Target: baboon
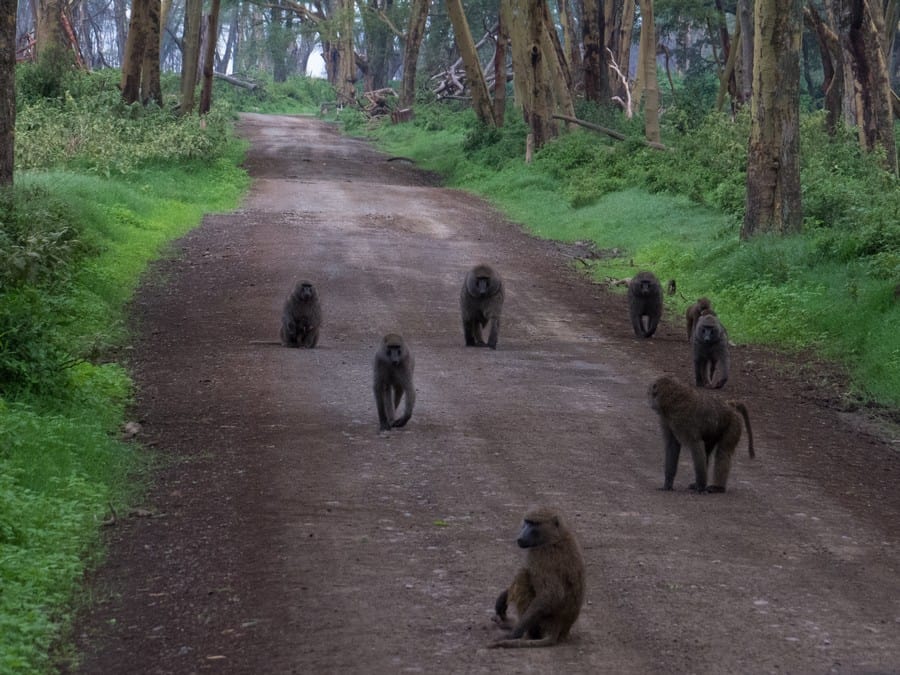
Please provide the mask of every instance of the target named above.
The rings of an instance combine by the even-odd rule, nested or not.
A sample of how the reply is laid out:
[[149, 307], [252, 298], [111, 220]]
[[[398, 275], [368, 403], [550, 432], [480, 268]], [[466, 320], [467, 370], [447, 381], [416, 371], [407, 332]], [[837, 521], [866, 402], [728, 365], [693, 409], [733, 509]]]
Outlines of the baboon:
[[[384, 336], [374, 358], [374, 380], [373, 387], [381, 430], [389, 430], [393, 427], [403, 427], [411, 417], [416, 396], [413, 384], [414, 359], [402, 336], [392, 333]], [[402, 417], [394, 420], [395, 410], [404, 396], [405, 398], [405, 410]]]
[[700, 297], [697, 301], [686, 309], [685, 314], [687, 333], [687, 337], [690, 342], [693, 338], [694, 325], [699, 317], [704, 313], [716, 315], [712, 309], [710, 300], [705, 297]]
[[[742, 434], [741, 417], [746, 425], [749, 457], [755, 457], [751, 427], [747, 408], [743, 403], [734, 401], [725, 402], [711, 393], [682, 384], [670, 376], [663, 376], [653, 382], [648, 391], [650, 406], [658, 413], [665, 444], [665, 470], [663, 490], [672, 490], [682, 444], [691, 450], [695, 473], [695, 482], [688, 487], [700, 493], [706, 492], [715, 493], [725, 492], [733, 454]], [[707, 485], [707, 472], [708, 464], [714, 452], [715, 462], [712, 484]]]
[[[729, 375], [729, 351], [727, 333], [719, 320], [714, 314], [704, 313], [696, 321], [692, 341], [692, 351], [696, 386], [713, 386], [721, 389], [727, 382]], [[717, 383], [712, 384], [717, 370], [719, 374]]]
[[[540, 647], [553, 645], [566, 637], [579, 615], [585, 594], [585, 568], [583, 558], [575, 537], [567, 528], [556, 510], [544, 507], [530, 510], [525, 514], [522, 528], [517, 541], [519, 547], [527, 549], [526, 565], [518, 571], [509, 588], [500, 593], [495, 603], [496, 615], [493, 620], [504, 629], [513, 629], [507, 636], [492, 643], [490, 647]], [[518, 622], [513, 626], [506, 616], [509, 602], [516, 607]]]
[[[485, 264], [479, 264], [467, 272], [461, 292], [460, 305], [465, 342], [467, 346], [488, 347], [495, 350], [498, 340], [501, 314], [504, 298], [503, 284], [500, 276], [493, 268]], [[489, 322], [490, 330], [487, 344], [482, 337], [482, 330]]]
[[677, 285], [675, 279], [670, 279], [667, 283], [666, 294], [670, 296], [674, 296], [677, 291]]
[[321, 309], [318, 294], [313, 284], [304, 280], [297, 282], [291, 294], [284, 303], [280, 335], [281, 339], [281, 344], [287, 347], [297, 347], [314, 348], [318, 341], [321, 319]]
[[[635, 335], [639, 337], [649, 338], [655, 333], [662, 314], [663, 302], [660, 282], [654, 274], [648, 271], [641, 271], [631, 279], [628, 286], [628, 299], [630, 316]], [[642, 319], [647, 316], [646, 328]]]

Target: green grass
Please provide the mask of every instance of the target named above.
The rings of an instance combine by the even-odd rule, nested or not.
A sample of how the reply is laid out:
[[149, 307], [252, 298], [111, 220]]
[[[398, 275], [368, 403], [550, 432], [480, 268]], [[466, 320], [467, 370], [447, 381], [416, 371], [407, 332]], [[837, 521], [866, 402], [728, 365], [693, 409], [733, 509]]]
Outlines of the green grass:
[[73, 609], [74, 594], [87, 567], [100, 555], [98, 532], [111, 504], [120, 511], [136, 497], [146, 456], [137, 446], [118, 440], [131, 398], [131, 382], [124, 368], [110, 360], [127, 340], [124, 309], [149, 262], [163, 254], [168, 243], [196, 226], [205, 212], [233, 209], [249, 181], [237, 166], [244, 152], [241, 145], [232, 141], [203, 161], [184, 159], [168, 166], [152, 160], [115, 177], [57, 167], [51, 170], [17, 172], [14, 194], [1, 195], [6, 209], [0, 223], [6, 254], [0, 261], [0, 446], [0, 672], [50, 672], [54, 666], [50, 648], [64, 639]]
[[[677, 147], [669, 154], [646, 150], [635, 142], [618, 143], [578, 130], [546, 146], [529, 166], [522, 161], [523, 153], [509, 152], [515, 138], [524, 134], [520, 122], [510, 117], [512, 129], [498, 134], [477, 129], [470, 114], [428, 109], [413, 124], [380, 126], [371, 133], [389, 152], [414, 158], [425, 168], [442, 173], [449, 185], [482, 195], [538, 237], [564, 241], [589, 240], [604, 249], [619, 249], [622, 255], [597, 261], [592, 271], [597, 278], [630, 276], [639, 268], [651, 269], [662, 279], [676, 278], [680, 294], [667, 300], [669, 315], [682, 316], [685, 306], [702, 294], [711, 298], [733, 341], [815, 352], [845, 367], [852, 380], [852, 397], [896, 407], [900, 401], [900, 304], [893, 293], [900, 279], [900, 186], [846, 139], [825, 140], [814, 115], [805, 121], [804, 195], [808, 204], [804, 234], [787, 237], [762, 236], [740, 243], [738, 236], [743, 198], [743, 119], [732, 125], [717, 117], [690, 136], [674, 139]], [[491, 149], [505, 144], [504, 152], [492, 154]]]

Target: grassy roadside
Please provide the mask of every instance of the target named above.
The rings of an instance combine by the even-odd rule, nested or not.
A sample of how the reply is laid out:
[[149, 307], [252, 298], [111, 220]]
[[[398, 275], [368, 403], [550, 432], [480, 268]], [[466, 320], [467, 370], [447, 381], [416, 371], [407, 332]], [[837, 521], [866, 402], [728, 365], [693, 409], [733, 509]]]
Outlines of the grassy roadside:
[[719, 120], [674, 141], [674, 152], [660, 153], [642, 148], [637, 142], [617, 143], [578, 129], [542, 149], [531, 165], [524, 165], [524, 131], [519, 120], [511, 120], [512, 130], [497, 132], [478, 129], [470, 113], [443, 110], [428, 106], [410, 125], [380, 125], [369, 132], [387, 151], [415, 159], [422, 167], [442, 173], [450, 185], [485, 197], [536, 236], [563, 241], [584, 240], [618, 254], [591, 262], [595, 279], [630, 277], [639, 268], [653, 269], [661, 279], [676, 278], [680, 294], [667, 300], [667, 311], [677, 316], [700, 295], [709, 296], [735, 342], [764, 344], [787, 349], [809, 349], [847, 369], [853, 386], [845, 401], [849, 408], [868, 403], [900, 407], [900, 306], [900, 187], [896, 179], [879, 171], [872, 160], [856, 151], [851, 139], [826, 140], [818, 119], [811, 115], [805, 123], [803, 174], [806, 220], [803, 234], [787, 237], [760, 236], [744, 244], [737, 239], [743, 198], [743, 146], [741, 125]]
[[68, 96], [59, 100], [23, 99], [18, 105], [16, 185], [0, 194], [0, 588], [0, 673], [52, 672], [51, 647], [65, 651], [64, 636], [72, 615], [74, 594], [86, 569], [102, 555], [98, 534], [111, 506], [120, 512], [136, 498], [146, 457], [135, 445], [122, 440], [120, 432], [131, 398], [132, 383], [121, 361], [128, 341], [125, 308], [149, 262], [165, 253], [167, 243], [198, 225], [204, 213], [233, 209], [249, 183], [239, 165], [245, 148], [230, 137], [228, 114], [212, 118], [205, 130], [197, 122], [180, 122], [164, 110], [144, 112], [119, 108], [113, 77], [101, 74], [71, 83]]

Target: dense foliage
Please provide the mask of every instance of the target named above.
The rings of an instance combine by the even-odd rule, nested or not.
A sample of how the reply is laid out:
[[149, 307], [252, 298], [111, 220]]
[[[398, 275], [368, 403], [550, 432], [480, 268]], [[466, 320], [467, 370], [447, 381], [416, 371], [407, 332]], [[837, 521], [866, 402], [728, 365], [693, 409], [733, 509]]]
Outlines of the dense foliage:
[[232, 208], [247, 179], [236, 166], [242, 149], [231, 139], [228, 108], [209, 115], [203, 129], [197, 119], [177, 119], [170, 110], [122, 107], [112, 74], [53, 73], [33, 67], [20, 68], [16, 184], [0, 194], [0, 590], [0, 673], [49, 671], [51, 644], [58, 644], [70, 616], [74, 590], [97, 551], [98, 527], [112, 506], [120, 510], [135, 491], [133, 472], [143, 463], [133, 445], [118, 440], [131, 394], [131, 382], [115, 355], [128, 341], [123, 309], [148, 261], [159, 255], [165, 243], [196, 225], [205, 210]]

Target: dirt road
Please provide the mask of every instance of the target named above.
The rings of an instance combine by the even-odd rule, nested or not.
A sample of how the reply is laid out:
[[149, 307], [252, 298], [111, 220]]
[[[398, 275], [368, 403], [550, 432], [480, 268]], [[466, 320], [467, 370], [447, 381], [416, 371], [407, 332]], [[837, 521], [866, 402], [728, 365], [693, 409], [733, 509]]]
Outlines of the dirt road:
[[[110, 556], [90, 583], [98, 604], [75, 625], [82, 673], [516, 673], [900, 673], [900, 461], [897, 442], [879, 441], [823, 403], [790, 362], [757, 349], [737, 348], [726, 395], [747, 401], [756, 434], [757, 458], [751, 461], [741, 441], [727, 495], [692, 495], [690, 459], [683, 457], [674, 492], [664, 492], [661, 437], [644, 395], [650, 380], [665, 372], [687, 379], [692, 371], [681, 321], [672, 316], [653, 340], [635, 340], [621, 296], [608, 294], [571, 271], [559, 246], [531, 239], [471, 196], [435, 187], [428, 176], [312, 119], [245, 115], [239, 131], [253, 143], [246, 165], [256, 180], [242, 210], [214, 216], [179, 243], [180, 256], [158, 266], [136, 299], [133, 367], [140, 392], [136, 415], [145, 427], [139, 439], [166, 458], [145, 506], [154, 516], [124, 518], [110, 532]], [[569, 641], [550, 650], [486, 650], [498, 632], [490, 619], [495, 595], [509, 582], [523, 556], [513, 543], [525, 507], [542, 502], [559, 505], [580, 537], [588, 567], [587, 603]], [[371, 362], [379, 337], [392, 330], [406, 335], [416, 356], [417, 408], [406, 429], [379, 434], [371, 386]], [[457, 296], [466, 268], [481, 260], [494, 263], [506, 280], [507, 297], [498, 351], [463, 348]], [[251, 343], [277, 339], [281, 303], [298, 276], [311, 278], [319, 287], [326, 318], [318, 348], [310, 352]]]

